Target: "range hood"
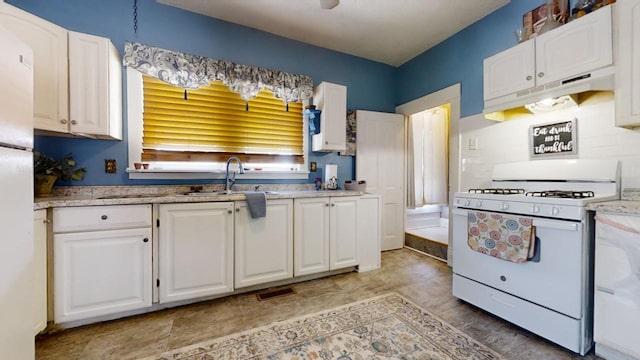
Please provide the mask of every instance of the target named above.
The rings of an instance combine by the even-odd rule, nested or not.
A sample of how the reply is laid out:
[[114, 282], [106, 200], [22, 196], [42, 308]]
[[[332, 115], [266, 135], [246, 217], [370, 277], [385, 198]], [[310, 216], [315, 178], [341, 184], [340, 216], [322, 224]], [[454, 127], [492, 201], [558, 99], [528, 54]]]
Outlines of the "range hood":
[[614, 90], [614, 66], [609, 66], [569, 78], [556, 81], [524, 90], [514, 93], [485, 101], [483, 113], [488, 114], [496, 112], [520, 107], [546, 99], [559, 97], [565, 95], [574, 95], [589, 91], [610, 91]]

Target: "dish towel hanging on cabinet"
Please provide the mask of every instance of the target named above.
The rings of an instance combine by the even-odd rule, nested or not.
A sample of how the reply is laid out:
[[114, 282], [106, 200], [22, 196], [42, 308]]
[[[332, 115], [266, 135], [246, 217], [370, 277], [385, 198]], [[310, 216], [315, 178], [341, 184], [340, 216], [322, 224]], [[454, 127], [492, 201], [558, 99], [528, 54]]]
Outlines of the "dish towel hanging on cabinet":
[[468, 214], [468, 237], [467, 241], [468, 245], [472, 250], [498, 258], [518, 263], [525, 262], [532, 257], [535, 251], [534, 238], [535, 240], [535, 231], [532, 218], [523, 217], [484, 212], [470, 212]]
[[260, 218], [266, 216], [266, 194], [263, 192], [253, 192], [251, 193], [245, 193], [246, 201], [247, 205], [251, 218]]

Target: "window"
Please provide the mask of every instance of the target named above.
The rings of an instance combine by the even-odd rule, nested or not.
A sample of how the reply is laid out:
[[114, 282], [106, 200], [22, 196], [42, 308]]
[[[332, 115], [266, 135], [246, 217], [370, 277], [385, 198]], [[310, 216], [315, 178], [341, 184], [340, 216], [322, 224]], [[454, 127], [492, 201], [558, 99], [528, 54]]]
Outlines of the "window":
[[151, 164], [149, 171], [138, 173], [131, 171], [130, 178], [216, 178], [224, 175], [204, 174], [223, 170], [226, 159], [231, 156], [237, 156], [243, 161], [244, 167], [250, 169], [244, 178], [306, 178], [306, 125], [302, 112], [303, 102], [289, 103], [288, 108], [281, 99], [275, 98], [269, 90], [263, 89], [257, 97], [247, 102], [220, 82], [213, 82], [196, 90], [187, 90], [171, 85], [128, 68], [127, 73], [128, 98], [129, 150], [130, 166], [134, 162], [147, 162]]

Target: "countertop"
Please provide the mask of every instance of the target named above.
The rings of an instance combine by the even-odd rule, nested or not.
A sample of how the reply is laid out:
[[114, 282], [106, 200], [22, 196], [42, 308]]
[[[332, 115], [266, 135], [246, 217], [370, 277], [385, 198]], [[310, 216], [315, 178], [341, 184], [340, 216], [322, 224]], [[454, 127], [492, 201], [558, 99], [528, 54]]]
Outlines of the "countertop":
[[640, 189], [624, 189], [620, 200], [592, 203], [587, 205], [588, 210], [623, 214], [634, 215], [640, 215]]
[[[81, 191], [72, 191], [64, 193], [54, 193], [53, 197], [36, 198], [34, 202], [34, 210], [58, 207], [90, 206], [99, 205], [118, 205], [168, 203], [214, 202], [233, 201], [241, 201], [246, 199], [243, 193], [227, 194], [214, 194], [184, 195], [188, 191], [169, 191], [174, 189], [158, 186], [156, 192], [148, 192], [153, 187], [145, 187], [147, 191], [142, 191], [140, 187], [122, 187], [107, 189], [94, 189], [99, 187], [88, 188]], [[306, 189], [290, 190], [281, 190], [267, 190], [266, 200], [275, 199], [308, 198], [353, 196], [362, 196], [363, 192], [340, 190], [310, 190]], [[122, 190], [126, 188], [127, 192], [116, 192], [116, 190]], [[207, 189], [206, 192], [221, 191], [217, 190]], [[242, 192], [251, 190], [238, 190]]]

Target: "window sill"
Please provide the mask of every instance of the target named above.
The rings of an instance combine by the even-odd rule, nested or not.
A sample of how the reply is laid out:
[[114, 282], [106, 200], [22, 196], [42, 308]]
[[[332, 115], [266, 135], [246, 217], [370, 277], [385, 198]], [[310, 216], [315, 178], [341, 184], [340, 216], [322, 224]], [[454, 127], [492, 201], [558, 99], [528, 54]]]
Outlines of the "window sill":
[[[137, 169], [129, 168], [125, 170], [129, 174], [129, 179], [155, 179], [172, 180], [195, 179], [225, 179], [225, 171], [190, 170], [173, 170], [151, 169]], [[236, 174], [236, 179], [253, 179], [262, 180], [266, 179], [285, 180], [304, 180], [308, 179], [309, 171], [256, 171], [248, 170], [243, 174]]]

